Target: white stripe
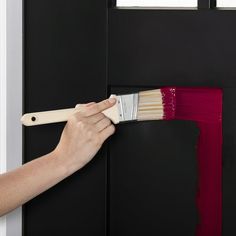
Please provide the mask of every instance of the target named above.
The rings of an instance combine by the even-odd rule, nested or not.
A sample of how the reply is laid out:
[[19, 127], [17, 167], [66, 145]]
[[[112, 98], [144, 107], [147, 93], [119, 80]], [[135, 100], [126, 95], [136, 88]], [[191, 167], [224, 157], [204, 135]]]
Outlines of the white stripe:
[[[0, 0], [0, 174], [19, 166], [22, 162], [22, 133], [20, 121], [20, 117], [22, 112], [22, 0]], [[0, 218], [0, 236], [21, 236], [22, 228], [22, 217], [21, 208], [19, 208], [12, 212], [5, 217]]]
[[124, 7], [197, 7], [197, 0], [158, 0], [117, 0], [117, 6]]
[[6, 0], [0, 0], [1, 5], [0, 6], [0, 59], [0, 112], [0, 136], [1, 134], [0, 151], [1, 155], [0, 156], [0, 173], [2, 173], [6, 171], [6, 126], [7, 128], [6, 119], [6, 109], [7, 87], [7, 83], [6, 78], [7, 74], [7, 66], [6, 61], [7, 63], [6, 52], [7, 43], [6, 36], [7, 32], [6, 31]]
[[[7, 141], [7, 128], [6, 130], [7, 124], [7, 118], [6, 120], [7, 109], [6, 105], [7, 99], [6, 101], [7, 95], [7, 57], [6, 53], [7, 47], [7, 6], [7, 0], [0, 0], [0, 173], [4, 173], [6, 171]], [[0, 218], [0, 236], [6, 236], [6, 218], [5, 216]]]
[[236, 7], [236, 0], [217, 0], [217, 7], [227, 7], [225, 8], [230, 7]]

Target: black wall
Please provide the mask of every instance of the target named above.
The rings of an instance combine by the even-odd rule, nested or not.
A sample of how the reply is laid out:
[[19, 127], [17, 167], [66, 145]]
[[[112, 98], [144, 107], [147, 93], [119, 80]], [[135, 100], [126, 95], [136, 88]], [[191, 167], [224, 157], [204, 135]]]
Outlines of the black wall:
[[[106, 74], [106, 14], [107, 10], [105, 1], [98, 1], [86, 0], [82, 1], [74, 0], [25, 0], [24, 8], [25, 12], [25, 43], [24, 112], [39, 111], [72, 107], [79, 103], [83, 103], [91, 101], [98, 101], [107, 97]], [[107, 156], [106, 147], [103, 147], [94, 160], [86, 167], [47, 192], [36, 198], [24, 206], [24, 235], [30, 236], [55, 235], [61, 236], [68, 235], [105, 235], [106, 203], [106, 162]], [[53, 150], [58, 141], [64, 124], [55, 124], [24, 129], [24, 156], [26, 162]]]
[[[73, 107], [78, 103], [98, 101], [107, 97], [112, 93], [127, 93], [163, 86], [199, 86], [222, 87], [224, 91], [223, 138], [223, 235], [231, 236], [236, 234], [235, 218], [236, 206], [236, 128], [235, 124], [236, 114], [236, 68], [235, 64], [236, 46], [236, 10], [201, 9], [197, 10], [133, 10], [110, 8], [105, 0], [96, 1], [88, 0], [24, 0], [24, 113], [29, 112]], [[194, 123], [182, 121], [152, 121], [148, 122], [123, 124], [117, 126], [116, 134], [108, 140], [91, 163], [83, 169], [33, 200], [24, 206], [24, 236], [51, 235], [113, 236], [120, 235], [162, 235], [187, 236], [194, 235], [195, 227], [199, 219], [195, 205], [195, 198], [197, 182], [196, 147], [198, 131]], [[59, 140], [64, 124], [54, 124], [35, 127], [24, 128], [24, 156], [26, 162], [52, 151]]]

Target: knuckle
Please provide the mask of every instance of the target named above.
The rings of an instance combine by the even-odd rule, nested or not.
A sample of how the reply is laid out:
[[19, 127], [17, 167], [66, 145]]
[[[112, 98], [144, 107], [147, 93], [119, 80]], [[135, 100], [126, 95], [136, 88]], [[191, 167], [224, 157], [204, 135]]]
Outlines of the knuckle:
[[107, 100], [104, 100], [103, 102], [104, 106], [109, 106], [110, 104], [111, 103]]
[[80, 107], [81, 107], [85, 104], [77, 104], [75, 107], [76, 110], [80, 109]]
[[81, 120], [77, 122], [77, 126], [76, 127], [83, 130], [85, 127], [85, 123]]
[[82, 117], [82, 112], [83, 111], [79, 110], [75, 112], [73, 116], [75, 116], [77, 120], [80, 120], [83, 116]]
[[68, 118], [68, 123], [73, 124], [77, 122], [77, 118], [76, 114], [74, 114]]
[[94, 131], [93, 127], [88, 123], [85, 125], [85, 129], [86, 135], [90, 141], [91, 140], [93, 139], [95, 134]]

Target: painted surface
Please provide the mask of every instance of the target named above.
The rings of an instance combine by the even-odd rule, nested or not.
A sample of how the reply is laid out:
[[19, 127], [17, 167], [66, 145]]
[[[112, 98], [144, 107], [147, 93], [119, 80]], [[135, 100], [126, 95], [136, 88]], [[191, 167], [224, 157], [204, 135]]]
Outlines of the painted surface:
[[[162, 90], [164, 94], [164, 103], [166, 103], [168, 108], [165, 109], [167, 119], [171, 117], [174, 119], [195, 121], [199, 128], [200, 132], [198, 140], [197, 151], [199, 175], [198, 178], [198, 193], [196, 198], [196, 202], [200, 217], [200, 221], [197, 227], [197, 236], [220, 236], [222, 232], [222, 89], [200, 88], [164, 88]], [[175, 116], [173, 117], [173, 108], [175, 105]]]

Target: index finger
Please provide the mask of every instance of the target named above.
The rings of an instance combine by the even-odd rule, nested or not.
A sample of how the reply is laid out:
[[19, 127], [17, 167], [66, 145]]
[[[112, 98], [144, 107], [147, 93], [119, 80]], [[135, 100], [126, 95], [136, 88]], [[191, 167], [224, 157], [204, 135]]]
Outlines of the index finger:
[[85, 112], [86, 117], [87, 116], [91, 116], [101, 112], [111, 107], [116, 103], [116, 99], [112, 97], [112, 98], [107, 99], [100, 102], [92, 105], [87, 108]]

